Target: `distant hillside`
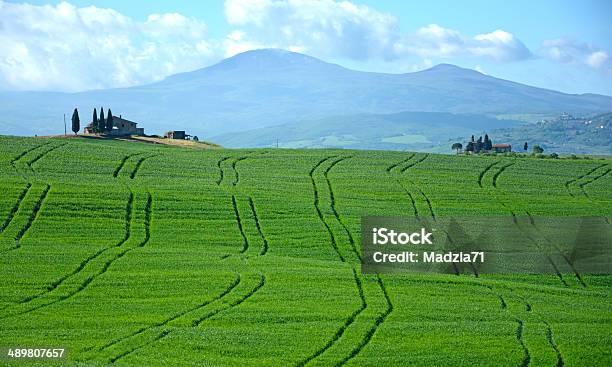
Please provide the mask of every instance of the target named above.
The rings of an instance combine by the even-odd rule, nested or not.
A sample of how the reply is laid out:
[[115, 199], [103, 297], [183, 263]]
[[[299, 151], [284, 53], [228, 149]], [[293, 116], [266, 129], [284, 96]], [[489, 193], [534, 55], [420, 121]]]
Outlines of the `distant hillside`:
[[528, 141], [531, 145], [538, 144], [544, 148], [546, 152], [586, 154], [597, 154], [612, 155], [612, 112], [589, 117], [574, 117], [567, 114], [555, 119], [543, 121], [535, 124], [528, 124], [516, 128], [496, 130], [491, 134], [497, 141], [510, 143], [518, 149], [522, 149], [524, 142]]
[[[79, 108], [82, 123], [88, 121], [94, 107], [111, 107], [113, 112], [137, 122], [151, 134], [173, 129], [186, 130], [203, 138], [224, 133], [256, 129], [274, 125], [361, 114], [390, 114], [406, 111], [486, 115], [490, 116], [509, 115], [551, 116], [564, 111], [582, 115], [612, 111], [612, 98], [594, 94], [572, 95], [528, 86], [488, 76], [475, 71], [444, 64], [417, 73], [391, 74], [354, 71], [301, 54], [281, 50], [267, 49], [242, 53], [207, 68], [172, 76], [160, 82], [144, 86], [74, 93], [30, 92], [0, 92], [0, 134], [35, 134], [44, 135], [63, 132], [62, 114], [70, 115], [74, 106]], [[353, 130], [346, 130], [341, 134], [353, 134]]]
[[278, 143], [280, 147], [299, 148], [329, 148], [374, 149], [428, 151], [437, 151], [443, 146], [442, 151], [446, 152], [449, 138], [497, 129], [510, 126], [518, 126], [521, 122], [509, 120], [498, 120], [494, 118], [480, 115], [422, 112], [403, 112], [392, 114], [363, 114], [331, 117], [258, 129], [220, 135], [210, 139], [226, 147], [267, 147], [274, 146]]

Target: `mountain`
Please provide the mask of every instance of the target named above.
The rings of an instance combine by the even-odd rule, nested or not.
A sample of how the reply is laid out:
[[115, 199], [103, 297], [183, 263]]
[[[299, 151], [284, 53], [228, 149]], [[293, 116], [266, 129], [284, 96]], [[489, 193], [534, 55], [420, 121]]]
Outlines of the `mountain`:
[[171, 76], [159, 82], [137, 87], [98, 90], [76, 93], [30, 92], [0, 92], [0, 134], [47, 134], [63, 132], [62, 114], [66, 113], [68, 120], [74, 107], [79, 107], [82, 123], [89, 121], [94, 107], [111, 107], [114, 113], [137, 122], [149, 133], [161, 133], [172, 129], [185, 130], [207, 140], [210, 136], [296, 122], [314, 121], [335, 116], [346, 116], [362, 114], [390, 114], [409, 111], [497, 116], [520, 115], [553, 116], [565, 111], [576, 114], [591, 114], [612, 111], [612, 97], [591, 94], [573, 95], [524, 85], [500, 79], [451, 65], [443, 64], [421, 72], [401, 74], [390, 74], [355, 71], [302, 54], [276, 49], [265, 49], [242, 53], [206, 68]]

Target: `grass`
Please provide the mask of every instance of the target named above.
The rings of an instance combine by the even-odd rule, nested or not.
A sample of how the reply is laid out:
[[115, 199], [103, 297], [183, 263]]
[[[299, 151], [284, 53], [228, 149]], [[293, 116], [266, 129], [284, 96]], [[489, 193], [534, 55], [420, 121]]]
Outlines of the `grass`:
[[369, 215], [402, 216], [497, 215], [608, 215], [612, 212], [612, 160], [522, 159], [375, 151], [255, 149], [247, 150], [196, 150], [166, 145], [91, 139], [41, 139], [0, 137], [0, 280], [0, 346], [67, 346], [69, 359], [57, 365], [277, 365], [342, 365], [353, 366], [410, 365], [451, 366], [461, 365], [504, 366], [612, 365], [612, 337], [611, 276], [582, 276], [586, 288], [571, 273], [561, 274], [566, 284], [556, 275], [484, 275], [480, 277], [426, 274], [361, 275], [359, 271], [360, 216]]

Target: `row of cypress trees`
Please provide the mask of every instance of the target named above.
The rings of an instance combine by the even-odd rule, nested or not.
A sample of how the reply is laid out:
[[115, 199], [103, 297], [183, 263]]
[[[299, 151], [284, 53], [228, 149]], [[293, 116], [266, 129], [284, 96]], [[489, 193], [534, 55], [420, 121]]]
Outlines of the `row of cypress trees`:
[[[114, 118], [110, 109], [109, 109], [106, 117], [105, 119], [103, 107], [100, 110], [100, 116], [98, 119], [97, 111], [95, 107], [93, 111], [92, 129], [94, 133], [103, 133], [112, 131]], [[73, 112], [72, 119], [72, 130], [76, 135], [80, 129], [80, 120], [77, 108], [75, 108]]]
[[107, 116], [105, 117], [103, 108], [101, 106], [100, 112], [100, 116], [98, 119], [97, 111], [95, 107], [93, 111], [92, 128], [94, 133], [103, 133], [112, 131], [113, 125], [113, 117], [111, 109], [109, 107]]

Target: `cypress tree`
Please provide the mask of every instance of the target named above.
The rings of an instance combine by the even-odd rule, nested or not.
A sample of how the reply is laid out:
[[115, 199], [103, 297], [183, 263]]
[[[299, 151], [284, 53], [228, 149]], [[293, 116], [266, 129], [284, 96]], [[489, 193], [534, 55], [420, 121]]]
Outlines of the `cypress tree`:
[[80, 121], [77, 108], [75, 108], [73, 113], [72, 116], [72, 130], [74, 133], [76, 135], [80, 129]]
[[488, 134], [485, 134], [484, 143], [484, 150], [489, 151], [492, 149], [492, 141], [489, 139]]
[[98, 132], [98, 119], [96, 107], [95, 109], [94, 107], [93, 116], [92, 124], [91, 124], [93, 132], [96, 133]]
[[479, 152], [484, 149], [483, 144], [484, 146], [482, 136], [480, 136], [474, 145], [474, 151], [475, 153], [479, 153]]
[[98, 122], [98, 130], [101, 134], [102, 133], [105, 131], [106, 127], [105, 123], [106, 123], [103, 109], [101, 106], [100, 117], [100, 118]]
[[113, 128], [113, 117], [111, 109], [109, 108], [107, 113], [106, 124], [106, 130], [107, 132], [111, 132]]
[[524, 144], [524, 151], [527, 151], [528, 149], [528, 144], [526, 141]]

